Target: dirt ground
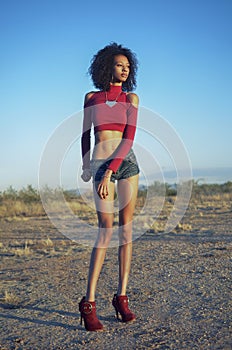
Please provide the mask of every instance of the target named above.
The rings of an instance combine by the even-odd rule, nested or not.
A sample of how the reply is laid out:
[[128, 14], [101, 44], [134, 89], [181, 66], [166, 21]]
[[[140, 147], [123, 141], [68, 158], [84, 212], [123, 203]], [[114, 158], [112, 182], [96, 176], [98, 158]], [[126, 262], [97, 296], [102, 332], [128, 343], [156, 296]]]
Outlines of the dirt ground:
[[136, 321], [130, 324], [124, 324], [116, 320], [111, 302], [117, 286], [117, 247], [109, 248], [97, 289], [97, 309], [98, 315], [105, 328], [104, 332], [86, 332], [80, 321], [78, 304], [85, 291], [91, 247], [86, 247], [73, 242], [62, 236], [46, 217], [37, 218], [3, 219], [0, 223], [0, 250], [1, 260], [0, 275], [1, 279], [0, 294], [0, 350], [21, 349], [34, 350], [83, 349], [124, 350], [135, 349], [203, 349], [232, 349], [231, 330], [231, 290], [232, 206], [230, 201], [224, 202], [219, 199], [195, 202], [190, 205], [183, 220], [186, 225], [169, 233], [148, 232], [134, 242], [132, 266], [128, 290], [131, 308], [137, 315]]

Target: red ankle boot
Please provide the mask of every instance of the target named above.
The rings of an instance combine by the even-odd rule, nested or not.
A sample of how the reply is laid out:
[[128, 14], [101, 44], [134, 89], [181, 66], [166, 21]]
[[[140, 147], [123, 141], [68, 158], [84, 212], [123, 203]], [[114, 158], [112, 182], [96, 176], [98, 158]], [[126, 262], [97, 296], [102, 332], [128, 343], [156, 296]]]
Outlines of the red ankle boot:
[[115, 294], [113, 299], [112, 301], [112, 305], [114, 306], [116, 313], [117, 319], [119, 319], [119, 313], [120, 313], [122, 321], [123, 322], [129, 322], [135, 320], [136, 318], [135, 314], [131, 312], [128, 306], [128, 303], [129, 301], [127, 296], [118, 296]]
[[79, 304], [79, 310], [81, 314], [81, 319], [80, 323], [82, 326], [82, 319], [84, 319], [84, 321], [85, 329], [88, 331], [101, 331], [103, 330], [103, 326], [99, 320], [98, 319], [96, 313], [96, 304], [97, 303], [93, 302], [86, 301], [85, 297], [84, 296]]

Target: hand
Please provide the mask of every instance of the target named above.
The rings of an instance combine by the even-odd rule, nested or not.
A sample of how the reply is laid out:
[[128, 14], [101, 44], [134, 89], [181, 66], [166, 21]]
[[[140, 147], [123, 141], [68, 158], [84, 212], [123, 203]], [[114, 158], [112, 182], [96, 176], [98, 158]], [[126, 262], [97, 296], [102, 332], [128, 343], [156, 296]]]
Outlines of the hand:
[[106, 198], [109, 194], [108, 190], [110, 181], [110, 178], [112, 174], [112, 172], [111, 170], [107, 170], [103, 176], [101, 181], [98, 186], [97, 191], [98, 194], [101, 199], [106, 199]]
[[84, 169], [82, 174], [81, 177], [84, 182], [88, 182], [91, 178], [92, 177], [92, 173], [90, 169]]

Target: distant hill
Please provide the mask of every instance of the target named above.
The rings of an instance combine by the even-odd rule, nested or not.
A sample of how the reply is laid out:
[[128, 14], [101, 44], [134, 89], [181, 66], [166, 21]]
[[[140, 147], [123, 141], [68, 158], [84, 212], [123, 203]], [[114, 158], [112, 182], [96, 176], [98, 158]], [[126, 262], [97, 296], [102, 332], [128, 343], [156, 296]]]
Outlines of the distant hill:
[[193, 169], [193, 177], [195, 180], [199, 180], [200, 182], [209, 183], [216, 183], [220, 184], [224, 183], [228, 181], [232, 181], [232, 167], [228, 167], [226, 168], [204, 168], [206, 169], [201, 168], [197, 169]]

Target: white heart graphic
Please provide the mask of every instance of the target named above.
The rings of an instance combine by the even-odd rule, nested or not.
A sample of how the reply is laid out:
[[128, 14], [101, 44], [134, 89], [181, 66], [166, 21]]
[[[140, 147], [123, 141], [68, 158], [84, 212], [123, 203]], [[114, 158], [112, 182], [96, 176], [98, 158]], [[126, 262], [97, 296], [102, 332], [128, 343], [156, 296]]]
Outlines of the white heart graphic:
[[114, 101], [108, 101], [108, 99], [105, 103], [110, 107], [112, 107], [118, 102]]

